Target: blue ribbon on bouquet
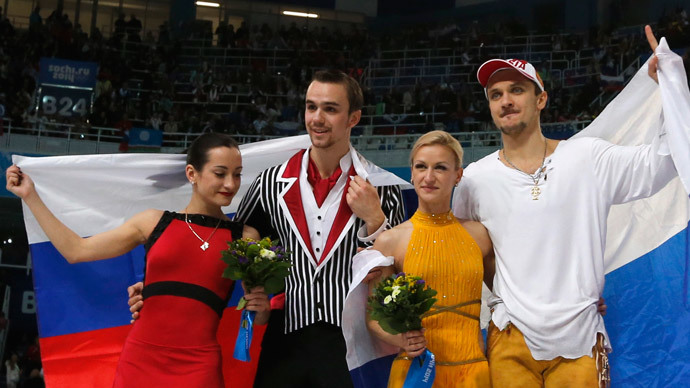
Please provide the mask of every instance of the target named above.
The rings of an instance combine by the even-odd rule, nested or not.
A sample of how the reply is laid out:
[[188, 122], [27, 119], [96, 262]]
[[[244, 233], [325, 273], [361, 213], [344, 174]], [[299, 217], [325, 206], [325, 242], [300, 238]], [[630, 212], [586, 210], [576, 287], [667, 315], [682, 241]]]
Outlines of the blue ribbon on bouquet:
[[240, 326], [237, 337], [233, 357], [238, 360], [247, 362], [251, 360], [249, 351], [253, 334], [253, 324], [256, 313], [255, 311], [249, 311], [244, 309], [241, 316]]
[[403, 388], [424, 388], [431, 387], [435, 378], [435, 355], [427, 349], [423, 353], [412, 360], [404, 383]]

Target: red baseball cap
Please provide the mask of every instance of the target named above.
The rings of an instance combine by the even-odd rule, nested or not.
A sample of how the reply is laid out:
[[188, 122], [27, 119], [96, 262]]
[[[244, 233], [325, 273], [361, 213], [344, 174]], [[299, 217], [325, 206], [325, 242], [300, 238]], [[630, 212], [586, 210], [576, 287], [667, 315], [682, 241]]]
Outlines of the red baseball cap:
[[526, 61], [518, 59], [492, 59], [482, 64], [479, 68], [477, 74], [477, 78], [479, 82], [485, 90], [485, 96], [486, 94], [486, 88], [490, 77], [499, 71], [507, 69], [515, 69], [528, 79], [536, 84], [542, 92], [544, 89], [544, 83], [533, 65]]

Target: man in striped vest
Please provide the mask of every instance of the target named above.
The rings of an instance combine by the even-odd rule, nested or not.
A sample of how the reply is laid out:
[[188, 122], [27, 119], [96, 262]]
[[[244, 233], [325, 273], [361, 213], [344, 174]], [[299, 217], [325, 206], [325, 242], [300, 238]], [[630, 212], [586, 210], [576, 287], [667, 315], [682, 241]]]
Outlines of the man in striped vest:
[[306, 94], [305, 125], [312, 144], [309, 149], [300, 151], [283, 164], [265, 170], [255, 180], [240, 204], [236, 219], [257, 229], [261, 235], [279, 239], [292, 253], [293, 267], [286, 281], [285, 294], [274, 298], [272, 312], [264, 338], [254, 388], [299, 387], [353, 387], [345, 360], [345, 345], [341, 330], [342, 308], [351, 280], [351, 259], [360, 247], [370, 245], [380, 232], [403, 221], [403, 207], [400, 189], [396, 186], [375, 187], [366, 180], [369, 172], [377, 168], [353, 149], [350, 143], [350, 131], [360, 120], [363, 101], [362, 90], [354, 79], [339, 71], [320, 71], [315, 74]]

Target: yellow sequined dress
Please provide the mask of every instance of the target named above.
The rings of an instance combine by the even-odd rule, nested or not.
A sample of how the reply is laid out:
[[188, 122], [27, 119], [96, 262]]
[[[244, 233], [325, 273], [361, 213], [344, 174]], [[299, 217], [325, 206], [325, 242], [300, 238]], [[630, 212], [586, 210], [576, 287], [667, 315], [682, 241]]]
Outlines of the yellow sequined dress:
[[[421, 276], [429, 286], [437, 291], [437, 302], [422, 320], [428, 349], [436, 356], [436, 376], [433, 388], [458, 387], [485, 388], [490, 386], [490, 381], [488, 364], [479, 344], [479, 320], [483, 273], [483, 262], [480, 248], [451, 212], [443, 214], [428, 214], [417, 211], [410, 220], [413, 225], [413, 230], [404, 260], [403, 271], [409, 274]], [[393, 362], [388, 388], [402, 387], [410, 364], [409, 358], [403, 353]]]

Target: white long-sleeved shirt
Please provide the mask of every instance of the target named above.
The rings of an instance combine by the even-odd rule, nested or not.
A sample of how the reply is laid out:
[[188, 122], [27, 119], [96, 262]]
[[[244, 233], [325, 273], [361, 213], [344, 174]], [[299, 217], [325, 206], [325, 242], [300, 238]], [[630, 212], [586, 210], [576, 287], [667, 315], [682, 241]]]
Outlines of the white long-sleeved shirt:
[[524, 333], [526, 343], [536, 360], [549, 360], [558, 357], [575, 358], [591, 354], [598, 331], [606, 335], [603, 319], [598, 313], [596, 305], [604, 287], [604, 255], [608, 212], [612, 205], [650, 196], [661, 189], [677, 174], [662, 131], [652, 144], [632, 147], [617, 146], [600, 139], [581, 138], [560, 142], [554, 153], [546, 159], [546, 171], [539, 185], [541, 192], [537, 201], [532, 199], [531, 190], [534, 184], [530, 177], [502, 163], [496, 152], [468, 166], [454, 196], [453, 209], [457, 217], [481, 221], [488, 230], [496, 252], [496, 271], [493, 294], [489, 301], [493, 321], [501, 330], [511, 323]]

